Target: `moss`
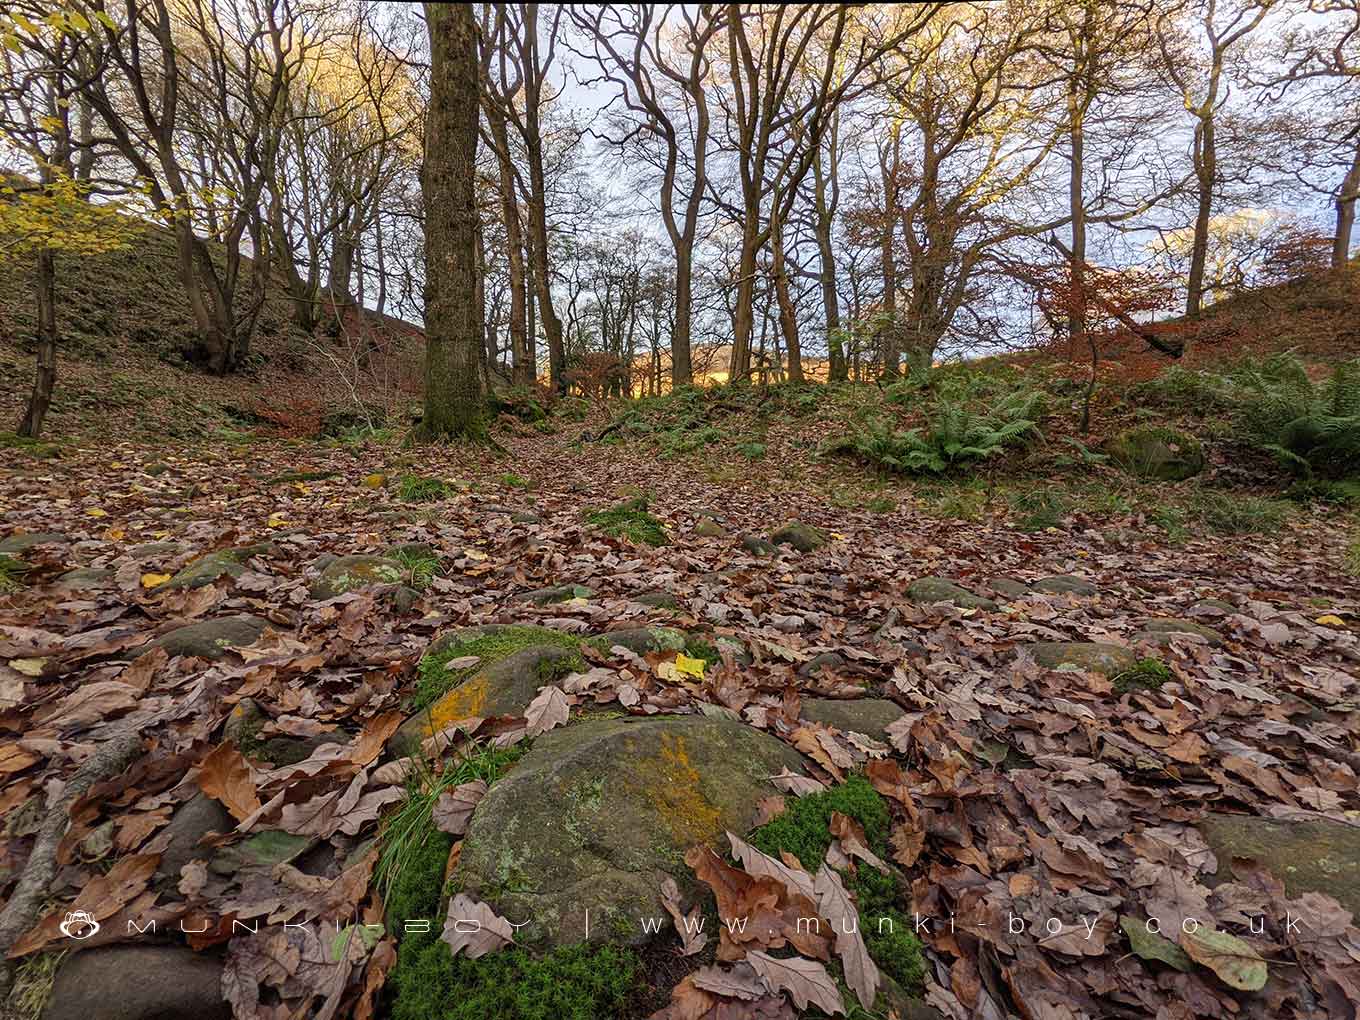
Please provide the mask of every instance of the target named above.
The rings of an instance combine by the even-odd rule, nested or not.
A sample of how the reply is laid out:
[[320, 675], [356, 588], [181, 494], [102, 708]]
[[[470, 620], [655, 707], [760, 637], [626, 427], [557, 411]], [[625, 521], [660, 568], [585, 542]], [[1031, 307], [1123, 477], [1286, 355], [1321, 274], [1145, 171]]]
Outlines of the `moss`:
[[1113, 678], [1113, 686], [1117, 693], [1124, 694], [1139, 690], [1157, 690], [1173, 676], [1168, 667], [1157, 658], [1144, 658], [1138, 660], [1133, 666], [1121, 672]]
[[924, 966], [921, 942], [915, 937], [912, 922], [897, 907], [902, 901], [901, 879], [895, 873], [883, 872], [865, 864], [847, 883], [854, 894], [860, 917], [861, 930], [871, 957], [882, 970], [910, 992], [918, 992], [923, 988]]
[[415, 475], [404, 475], [400, 481], [399, 498], [404, 502], [433, 502], [449, 498], [454, 490], [445, 480], [437, 478], [427, 478]]
[[23, 587], [23, 578], [28, 568], [24, 563], [7, 555], [0, 555], [0, 594], [16, 592]]
[[622, 947], [578, 945], [560, 948], [539, 957], [517, 948], [473, 960], [453, 956], [446, 943], [435, 941], [413, 944], [409, 938], [402, 943], [392, 979], [397, 991], [392, 1013], [394, 1020], [586, 1020], [621, 1015], [644, 973], [637, 955]]
[[791, 800], [785, 812], [759, 828], [752, 834], [751, 843], [776, 859], [782, 850], [791, 853], [809, 869], [815, 870], [823, 859], [832, 839], [829, 827], [832, 812], [848, 815], [863, 826], [870, 848], [882, 856], [886, 851], [890, 817], [886, 802], [863, 776], [853, 775], [841, 784], [820, 793]]
[[499, 476], [499, 480], [503, 485], [513, 488], [526, 489], [532, 487], [532, 482], [524, 477], [511, 473], [506, 473]]
[[691, 658], [701, 659], [710, 667], [720, 662], [721, 658], [720, 652], [714, 644], [700, 637], [691, 636], [685, 641], [684, 654]]
[[669, 541], [660, 520], [647, 511], [648, 502], [644, 497], [631, 500], [608, 509], [593, 511], [585, 515], [586, 522], [599, 528], [612, 537], [623, 538], [633, 542], [659, 546], [667, 545]]
[[[556, 645], [575, 651], [579, 641], [570, 635], [530, 626], [510, 626], [471, 639], [450, 644], [424, 656], [417, 667], [418, 679], [411, 706], [416, 710], [426, 708], [487, 666], [526, 648], [547, 645]], [[476, 655], [480, 661], [468, 667], [452, 670], [446, 665], [452, 660]], [[563, 664], [543, 663], [540, 668], [551, 674], [540, 678], [550, 681], [562, 673]], [[579, 662], [565, 664], [573, 669], [584, 664]]]

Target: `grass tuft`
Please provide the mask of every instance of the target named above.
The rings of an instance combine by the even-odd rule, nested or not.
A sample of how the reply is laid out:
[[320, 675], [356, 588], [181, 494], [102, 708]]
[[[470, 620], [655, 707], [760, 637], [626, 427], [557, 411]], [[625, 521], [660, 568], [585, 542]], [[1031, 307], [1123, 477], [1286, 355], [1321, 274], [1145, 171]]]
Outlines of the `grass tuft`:
[[434, 478], [427, 478], [415, 475], [407, 475], [402, 477], [399, 490], [399, 498], [404, 502], [416, 503], [440, 501], [449, 498], [453, 493], [453, 489], [444, 479]]
[[589, 512], [585, 516], [586, 522], [599, 528], [612, 537], [625, 539], [635, 543], [643, 543], [655, 546], [666, 546], [669, 541], [661, 522], [647, 511], [648, 501], [644, 498], [636, 498], [611, 508]]
[[0, 555], [0, 594], [6, 594], [16, 592], [22, 589], [24, 585], [24, 577], [29, 568], [26, 564], [19, 560], [6, 555]]
[[1137, 661], [1133, 666], [1113, 677], [1113, 687], [1118, 694], [1125, 694], [1141, 690], [1148, 691], [1160, 689], [1162, 685], [1173, 678], [1172, 672], [1161, 660], [1154, 658], [1144, 658]]

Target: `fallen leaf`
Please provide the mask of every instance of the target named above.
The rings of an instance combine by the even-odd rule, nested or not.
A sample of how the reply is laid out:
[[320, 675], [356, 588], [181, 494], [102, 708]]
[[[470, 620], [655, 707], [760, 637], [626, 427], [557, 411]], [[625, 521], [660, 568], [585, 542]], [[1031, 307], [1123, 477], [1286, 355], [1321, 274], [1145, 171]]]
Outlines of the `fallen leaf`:
[[222, 803], [239, 823], [261, 809], [252, 769], [244, 757], [229, 739], [221, 744], [202, 760], [199, 767], [198, 784], [204, 794]]
[[464, 834], [474, 809], [489, 789], [485, 781], [475, 780], [441, 792], [433, 808], [432, 819], [436, 828], [451, 835], [460, 836]]
[[539, 735], [567, 722], [569, 715], [569, 704], [565, 695], [560, 688], [551, 685], [540, 688], [538, 695], [530, 702], [525, 711], [525, 717], [527, 724], [527, 735], [531, 737]]
[[459, 893], [450, 901], [441, 940], [449, 945], [454, 956], [462, 952], [472, 959], [497, 951], [514, 942], [513, 929], [507, 920], [499, 916], [486, 904], [473, 900], [465, 894]]
[[1233, 988], [1245, 991], [1258, 991], [1265, 986], [1268, 976], [1267, 964], [1252, 947], [1239, 938], [1225, 932], [1200, 927], [1193, 931], [1180, 933], [1180, 944], [1190, 958], [1213, 971], [1223, 982]]
[[829, 1015], [845, 1014], [845, 1010], [838, 988], [821, 963], [799, 957], [777, 959], [757, 950], [750, 950], [745, 960], [774, 989], [788, 991], [798, 1009], [805, 1010], [810, 1002]]
[[160, 573], [148, 572], [142, 574], [140, 580], [141, 586], [145, 589], [149, 589], [157, 587], [164, 584], [170, 580], [173, 575], [166, 573]]

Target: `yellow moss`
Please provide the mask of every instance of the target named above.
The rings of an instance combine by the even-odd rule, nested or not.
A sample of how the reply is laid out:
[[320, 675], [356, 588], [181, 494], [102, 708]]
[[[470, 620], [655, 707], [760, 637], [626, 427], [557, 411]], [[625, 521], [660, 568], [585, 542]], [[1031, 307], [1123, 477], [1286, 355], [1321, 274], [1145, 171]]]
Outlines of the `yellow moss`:
[[488, 680], [483, 674], [472, 678], [442, 697], [430, 708], [428, 728], [430, 733], [438, 732], [450, 724], [463, 719], [480, 716], [485, 708], [488, 697]]
[[678, 845], [686, 846], [714, 841], [721, 833], [720, 810], [708, 801], [701, 791], [699, 774], [691, 762], [686, 750], [684, 737], [662, 733], [660, 749], [653, 759], [652, 775], [643, 787], [643, 793], [669, 827]]

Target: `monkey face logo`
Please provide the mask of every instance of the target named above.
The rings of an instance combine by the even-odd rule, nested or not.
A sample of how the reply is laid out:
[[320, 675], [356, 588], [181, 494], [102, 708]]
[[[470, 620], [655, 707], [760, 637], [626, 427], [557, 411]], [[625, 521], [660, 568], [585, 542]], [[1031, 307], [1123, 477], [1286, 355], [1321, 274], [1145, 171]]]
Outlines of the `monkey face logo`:
[[64, 935], [72, 939], [83, 940], [96, 934], [101, 927], [94, 919], [91, 914], [85, 911], [68, 912], [59, 927]]

